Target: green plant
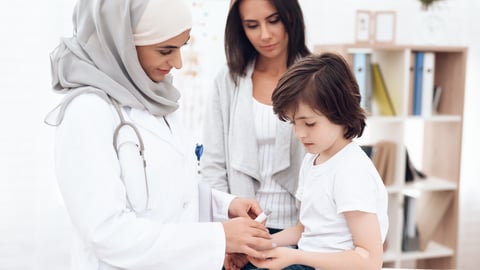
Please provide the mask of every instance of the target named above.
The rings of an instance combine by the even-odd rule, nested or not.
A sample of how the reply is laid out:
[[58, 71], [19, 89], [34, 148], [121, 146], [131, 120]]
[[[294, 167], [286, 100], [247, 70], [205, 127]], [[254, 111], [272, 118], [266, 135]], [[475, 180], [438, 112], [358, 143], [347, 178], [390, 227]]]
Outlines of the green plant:
[[422, 5], [422, 9], [427, 10], [428, 10], [431, 5], [436, 2], [440, 1], [442, 0], [418, 0], [420, 1]]

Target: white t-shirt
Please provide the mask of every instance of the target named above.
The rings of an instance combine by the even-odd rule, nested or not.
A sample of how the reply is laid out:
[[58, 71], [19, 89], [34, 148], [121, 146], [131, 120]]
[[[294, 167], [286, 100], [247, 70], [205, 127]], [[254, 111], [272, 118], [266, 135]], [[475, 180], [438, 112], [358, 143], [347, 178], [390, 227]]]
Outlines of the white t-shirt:
[[354, 249], [354, 243], [343, 213], [347, 211], [360, 211], [372, 213], [376, 213], [380, 225], [382, 240], [384, 242], [388, 228], [388, 195], [384, 185], [376, 169], [370, 159], [355, 142], [351, 142], [327, 161], [318, 165], [314, 165], [314, 161], [317, 155], [311, 154], [306, 154], [300, 171], [299, 184], [296, 196], [301, 203], [300, 210], [300, 221], [304, 226], [304, 230], [298, 244], [300, 250], [323, 252], [334, 252]]

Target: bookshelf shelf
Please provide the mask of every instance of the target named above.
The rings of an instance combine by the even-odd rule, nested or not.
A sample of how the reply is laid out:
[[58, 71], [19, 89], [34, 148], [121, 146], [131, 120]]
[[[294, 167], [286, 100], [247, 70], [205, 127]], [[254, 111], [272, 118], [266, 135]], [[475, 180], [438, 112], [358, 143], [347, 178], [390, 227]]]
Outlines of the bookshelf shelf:
[[400, 116], [370, 116], [367, 121], [371, 123], [402, 123], [404, 120], [404, 118]]
[[453, 191], [457, 189], [457, 184], [450, 181], [439, 178], [433, 177], [429, 177], [426, 179], [422, 179], [414, 181], [415, 182], [405, 184], [405, 190], [428, 191]]
[[453, 191], [457, 190], [457, 184], [453, 182], [443, 179], [435, 177], [428, 177], [425, 179], [420, 179], [413, 182], [406, 183], [405, 185], [399, 185], [395, 184], [386, 186], [387, 192], [390, 194], [395, 194], [414, 195], [418, 194], [422, 192], [443, 191]]
[[[355, 75], [362, 79], [357, 81], [362, 92], [362, 104], [368, 113], [367, 126], [362, 137], [355, 140], [362, 145], [373, 147], [386, 142], [396, 144], [395, 153], [390, 155], [388, 164], [393, 164], [393, 171], [381, 175], [389, 175], [388, 179], [384, 179], [389, 197], [389, 217], [390, 225], [386, 240], [388, 247], [384, 254], [384, 267], [432, 269], [456, 269], [457, 234], [458, 228], [458, 190], [460, 175], [461, 143], [463, 127], [463, 112], [467, 49], [463, 47], [400, 45], [321, 44], [314, 47], [314, 53], [335, 52], [343, 55], [350, 64]], [[418, 171], [425, 173], [426, 178], [407, 183], [407, 165], [406, 149], [411, 163]], [[411, 239], [405, 237], [406, 228], [412, 229], [412, 225], [416, 228], [418, 245], [409, 246]], [[379, 148], [372, 148], [372, 159]], [[373, 70], [373, 65], [377, 71], [368, 73]], [[385, 168], [377, 168], [380, 172]]]
[[395, 185], [389, 185], [385, 187], [387, 188], [386, 189], [389, 194], [392, 194], [401, 193], [403, 189], [403, 186]]
[[436, 115], [428, 117], [416, 116], [408, 116], [407, 119], [414, 121], [436, 122], [461, 122], [462, 120], [462, 118], [460, 116], [456, 115]]
[[440, 244], [435, 242], [430, 242], [424, 251], [417, 251], [403, 252], [401, 255], [401, 259], [406, 261], [409, 260], [430, 259], [434, 258], [449, 257], [454, 255], [454, 251], [446, 246]]
[[394, 262], [396, 258], [396, 256], [395, 252], [390, 251], [386, 251], [385, 253], [384, 251], [383, 261], [386, 262]]

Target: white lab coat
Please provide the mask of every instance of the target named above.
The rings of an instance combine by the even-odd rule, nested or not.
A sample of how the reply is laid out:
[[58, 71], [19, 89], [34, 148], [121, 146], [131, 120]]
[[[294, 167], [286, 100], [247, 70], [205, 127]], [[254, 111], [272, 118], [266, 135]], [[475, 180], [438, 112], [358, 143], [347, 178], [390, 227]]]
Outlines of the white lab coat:
[[[74, 240], [72, 254], [72, 269], [91, 270], [133, 269], [137, 270], [152, 269], [221, 269], [225, 252], [225, 238], [223, 227], [220, 222], [199, 223], [199, 198], [195, 164], [194, 145], [185, 139], [187, 134], [180, 126], [173, 113], [166, 118], [170, 128], [162, 118], [157, 118], [142, 110], [122, 108], [126, 120], [132, 122], [139, 130], [145, 145], [146, 170], [150, 194], [149, 211], [138, 214], [128, 208], [126, 192], [135, 208], [143, 209], [146, 200], [143, 168], [136, 165], [141, 164], [138, 153], [124, 155], [121, 166], [113, 145], [113, 132], [119, 121], [118, 115], [113, 106], [95, 94], [82, 94], [74, 99], [67, 108], [63, 121], [57, 130], [55, 155], [57, 176], [61, 193], [74, 227]], [[214, 191], [212, 203], [214, 218], [226, 218], [229, 205], [232, 199], [231, 195]], [[119, 144], [126, 142], [125, 150], [138, 140], [128, 128], [120, 134]], [[123, 184], [120, 175], [129, 175]]]

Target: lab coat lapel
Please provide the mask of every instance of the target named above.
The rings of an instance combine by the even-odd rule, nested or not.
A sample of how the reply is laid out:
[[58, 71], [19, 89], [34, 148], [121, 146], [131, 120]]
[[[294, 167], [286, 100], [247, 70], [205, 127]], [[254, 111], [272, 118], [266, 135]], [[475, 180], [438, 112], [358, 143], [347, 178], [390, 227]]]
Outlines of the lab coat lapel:
[[[139, 127], [146, 130], [155, 136], [159, 138], [164, 141], [170, 145], [180, 153], [182, 153], [182, 149], [179, 147], [181, 146], [178, 142], [178, 138], [172, 134], [173, 131], [169, 128], [162, 118], [157, 118], [143, 110], [139, 110], [134, 108], [132, 108], [129, 114], [129, 116], [132, 122]], [[172, 123], [169, 122], [169, 123], [173, 129]]]
[[229, 155], [231, 158], [231, 167], [240, 171], [260, 181], [260, 177], [258, 163], [258, 150], [255, 133], [254, 126], [252, 102], [252, 97], [251, 70], [247, 74], [245, 80], [241, 80], [238, 88], [235, 93], [236, 95], [232, 103], [232, 108], [230, 117], [231, 121], [230, 136], [231, 139], [230, 144], [231, 153]]

